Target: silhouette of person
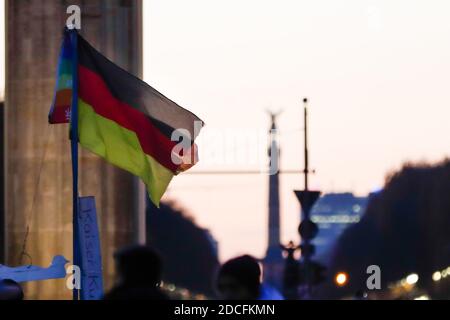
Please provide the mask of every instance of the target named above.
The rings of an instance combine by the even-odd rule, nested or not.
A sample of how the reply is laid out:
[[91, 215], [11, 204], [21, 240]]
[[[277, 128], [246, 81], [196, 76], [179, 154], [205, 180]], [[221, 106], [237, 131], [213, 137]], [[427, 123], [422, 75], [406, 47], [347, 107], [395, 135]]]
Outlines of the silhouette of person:
[[260, 297], [261, 283], [261, 271], [257, 260], [251, 256], [247, 255], [243, 255], [228, 261], [220, 268], [217, 279], [217, 288], [220, 298], [227, 300], [256, 300]]
[[23, 300], [24, 296], [23, 291], [21, 287], [18, 283], [13, 280], [9, 279], [0, 279], [0, 300]]
[[161, 280], [162, 266], [161, 260], [158, 254], [153, 250], [146, 246], [136, 245], [134, 246], [126, 247], [116, 252], [114, 256], [118, 278], [117, 284], [104, 296], [104, 300], [141, 300], [145, 299], [154, 300], [169, 300], [168, 296], [162, 292], [159, 286]]

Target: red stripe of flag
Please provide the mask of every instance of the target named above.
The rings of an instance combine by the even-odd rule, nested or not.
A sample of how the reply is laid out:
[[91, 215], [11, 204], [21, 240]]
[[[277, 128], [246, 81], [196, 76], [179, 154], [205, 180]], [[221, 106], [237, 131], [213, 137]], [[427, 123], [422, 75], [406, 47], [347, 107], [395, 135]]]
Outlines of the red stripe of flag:
[[93, 108], [96, 113], [106, 118], [115, 122], [121, 126], [136, 133], [139, 141], [144, 152], [154, 158], [161, 164], [173, 172], [177, 172], [178, 166], [173, 163], [171, 157], [172, 149], [178, 143], [169, 139], [152, 124], [151, 119], [138, 110], [115, 98], [109, 90], [106, 84], [100, 76], [94, 72], [79, 64], [78, 68], [79, 76], [79, 97]]

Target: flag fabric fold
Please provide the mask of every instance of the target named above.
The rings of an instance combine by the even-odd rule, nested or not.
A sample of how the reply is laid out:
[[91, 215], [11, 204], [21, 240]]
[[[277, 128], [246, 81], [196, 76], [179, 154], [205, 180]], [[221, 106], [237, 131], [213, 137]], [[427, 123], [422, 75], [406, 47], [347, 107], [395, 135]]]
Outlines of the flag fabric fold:
[[[78, 34], [78, 135], [81, 146], [102, 157], [109, 162], [140, 177], [145, 184], [151, 201], [158, 207], [161, 198], [174, 175], [191, 167], [197, 159], [197, 148], [194, 141], [204, 123], [194, 114], [178, 105], [138, 78], [113, 63], [96, 50], [82, 37]], [[55, 97], [49, 116], [49, 123], [61, 123], [68, 122], [67, 114], [70, 119], [71, 78], [71, 52], [70, 41], [65, 37], [60, 57]], [[192, 148], [176, 153], [174, 148], [180, 141], [174, 141], [173, 136], [175, 130], [179, 133], [177, 136], [184, 140], [182, 144]]]

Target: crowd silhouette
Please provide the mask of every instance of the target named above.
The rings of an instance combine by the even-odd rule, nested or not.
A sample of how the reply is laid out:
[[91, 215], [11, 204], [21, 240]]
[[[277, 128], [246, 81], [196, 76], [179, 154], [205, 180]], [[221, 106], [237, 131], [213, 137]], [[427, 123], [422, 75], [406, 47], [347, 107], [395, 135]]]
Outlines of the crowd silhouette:
[[[347, 287], [338, 289], [332, 281], [327, 281], [316, 289], [316, 298], [337, 299], [345, 295], [361, 300], [368, 298], [364, 291], [367, 266], [375, 264], [383, 270], [382, 287], [412, 272], [419, 274], [419, 286], [433, 293], [433, 284], [431, 276], [433, 272], [450, 265], [449, 255], [450, 201], [448, 194], [450, 187], [450, 160], [435, 166], [406, 165], [401, 171], [388, 176], [384, 190], [372, 194], [366, 212], [361, 221], [345, 231], [336, 244], [331, 264], [327, 271], [329, 278], [339, 270], [344, 270], [352, 277]], [[164, 279], [188, 290], [201, 289], [207, 298], [230, 300], [276, 300], [284, 298], [277, 291], [263, 283], [262, 271], [259, 260], [247, 254], [231, 259], [220, 265], [213, 247], [204, 230], [197, 227], [179, 211], [171, 209], [169, 205], [162, 205], [164, 213], [150, 215], [151, 229], [148, 246], [136, 245], [123, 248], [114, 253], [117, 280], [112, 289], [104, 295], [104, 300], [143, 299], [162, 300], [175, 299], [161, 285]], [[12, 280], [4, 279], [0, 281], [0, 300], [22, 300], [24, 296], [21, 286]], [[182, 238], [192, 240], [179, 245]], [[179, 261], [186, 262], [181, 269]], [[166, 271], [172, 276], [165, 278]], [[440, 293], [435, 290], [434, 294], [438, 297]], [[164, 230], [165, 234], [157, 231]]]
[[[116, 270], [117, 277], [115, 286], [104, 296], [104, 300], [167, 300], [171, 298], [160, 288], [163, 270], [163, 266], [159, 254], [153, 249], [147, 246], [138, 245], [124, 248], [119, 251], [115, 254]], [[279, 300], [283, 298], [272, 289], [267, 288], [263, 285], [262, 280], [261, 268], [257, 259], [249, 255], [244, 255], [232, 259], [224, 263], [217, 272], [215, 283], [215, 291], [219, 299], [228, 300], [263, 300], [270, 299]]]

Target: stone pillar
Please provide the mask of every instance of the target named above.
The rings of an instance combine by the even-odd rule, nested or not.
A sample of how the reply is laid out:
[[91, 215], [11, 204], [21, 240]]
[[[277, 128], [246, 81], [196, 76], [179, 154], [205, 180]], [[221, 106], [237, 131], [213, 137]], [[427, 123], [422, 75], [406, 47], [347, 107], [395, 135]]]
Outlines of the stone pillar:
[[[278, 289], [281, 289], [282, 281], [282, 273], [284, 263], [280, 239], [280, 207], [279, 184], [279, 170], [274, 174], [269, 175], [268, 223], [268, 245], [265, 258], [263, 259], [264, 273], [264, 281]], [[274, 134], [277, 130], [276, 123], [276, 114], [271, 114], [272, 121], [271, 126], [272, 133], [269, 131], [270, 137], [269, 156], [272, 162], [270, 164], [272, 168], [279, 169], [279, 156], [280, 150], [278, 146], [278, 142]]]
[[[6, 55], [5, 132], [6, 190], [5, 194], [6, 260], [8, 265], [14, 265], [31, 263], [47, 267], [54, 254], [61, 254], [72, 260], [72, 181], [68, 125], [47, 125], [47, 115], [53, 96], [57, 63], [63, 28], [67, 19], [66, 8], [73, 4], [79, 5], [82, 11], [81, 34], [95, 47], [113, 61], [139, 77], [142, 73], [142, 0], [86, 0], [82, 1], [46, 0], [6, 0]], [[84, 150], [80, 150], [80, 162], [79, 185], [80, 195], [94, 195], [96, 199], [101, 238], [105, 288], [111, 287], [114, 275], [112, 255], [117, 248], [137, 241], [137, 224], [135, 180], [132, 175], [108, 164], [102, 159]], [[25, 285], [25, 294], [27, 299], [71, 299], [71, 291], [66, 289], [64, 279], [29, 283]], [[29, 226], [26, 251], [29, 256], [21, 256], [22, 246], [27, 233], [27, 226]]]

